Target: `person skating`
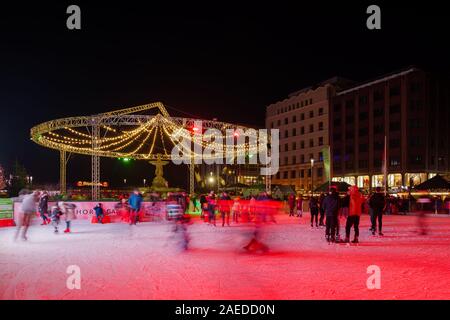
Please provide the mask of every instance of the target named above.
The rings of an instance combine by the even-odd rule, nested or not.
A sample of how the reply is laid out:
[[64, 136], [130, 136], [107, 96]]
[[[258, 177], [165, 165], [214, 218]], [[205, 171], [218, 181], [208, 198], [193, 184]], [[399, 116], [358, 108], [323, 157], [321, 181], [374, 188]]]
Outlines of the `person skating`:
[[211, 191], [208, 198], [208, 203], [209, 223], [215, 226], [216, 226], [216, 217], [215, 212], [217, 205], [217, 204], [214, 192]]
[[331, 188], [331, 193], [324, 198], [323, 205], [326, 217], [326, 229], [325, 234], [327, 242], [335, 242], [336, 225], [336, 221], [338, 216], [339, 204], [339, 196], [335, 188]]
[[295, 204], [296, 200], [295, 202], [295, 195], [291, 193], [290, 195], [289, 193], [288, 200], [289, 212], [289, 216], [294, 216]]
[[378, 221], [378, 234], [382, 236], [383, 235], [382, 230], [382, 220], [383, 210], [385, 206], [385, 198], [381, 191], [381, 187], [377, 187], [375, 193], [370, 197], [369, 202], [370, 209], [372, 210], [371, 221], [371, 230], [373, 235], [375, 235], [377, 228], [377, 219]]
[[219, 209], [221, 214], [222, 220], [222, 227], [224, 227], [226, 222], [229, 227], [230, 225], [230, 215], [231, 199], [226, 192], [223, 192], [220, 198], [219, 203]]
[[50, 214], [51, 223], [54, 228], [54, 233], [58, 233], [58, 228], [60, 220], [61, 215], [63, 215], [63, 214], [58, 206], [53, 206], [51, 209], [51, 216]]
[[41, 225], [46, 225], [50, 223], [50, 219], [47, 217], [48, 211], [48, 201], [49, 197], [47, 192], [45, 191], [43, 191], [39, 199], [38, 209], [41, 217], [43, 221]]
[[303, 213], [303, 196], [300, 194], [298, 197], [296, 205], [297, 207], [297, 217], [302, 217]]
[[319, 206], [319, 215], [320, 213], [319, 222], [319, 226], [324, 226], [324, 222], [325, 210], [323, 206], [323, 202], [325, 198], [325, 195], [322, 193], [321, 193], [318, 200]]
[[352, 243], [359, 243], [359, 229], [360, 217], [362, 213], [362, 206], [365, 199], [356, 186], [350, 187], [349, 204], [349, 208], [347, 220], [345, 229], [346, 233], [345, 241], [347, 244], [350, 240], [350, 236], [351, 228], [354, 227], [355, 232], [354, 239]]
[[26, 235], [33, 216], [36, 214], [37, 204], [39, 200], [39, 192], [35, 191], [30, 194], [24, 196], [21, 207], [23, 214], [19, 222], [14, 239], [17, 239], [23, 226], [22, 240], [28, 240]]
[[94, 209], [97, 221], [99, 224], [103, 224], [104, 212], [103, 208], [101, 203], [98, 203], [97, 206], [94, 207]]
[[130, 206], [130, 225], [136, 225], [139, 219], [139, 213], [141, 206], [143, 200], [141, 195], [138, 190], [135, 190], [130, 196], [128, 200], [128, 202]]
[[64, 218], [66, 223], [66, 228], [64, 231], [64, 233], [70, 233], [71, 231], [70, 226], [71, 228], [71, 221], [77, 218], [76, 217], [74, 210], [75, 209], [75, 205], [68, 203], [63, 202], [59, 202], [58, 205], [58, 206], [63, 214], [64, 214]]
[[318, 222], [319, 208], [318, 201], [317, 197], [311, 197], [310, 202], [309, 200], [309, 205], [311, 217], [311, 227], [313, 227], [315, 221], [315, 225], [318, 229], [319, 227]]

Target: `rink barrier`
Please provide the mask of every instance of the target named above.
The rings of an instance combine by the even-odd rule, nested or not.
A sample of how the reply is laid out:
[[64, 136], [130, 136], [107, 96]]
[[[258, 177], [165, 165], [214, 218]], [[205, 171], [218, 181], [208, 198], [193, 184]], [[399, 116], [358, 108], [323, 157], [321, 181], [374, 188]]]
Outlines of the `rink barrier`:
[[[118, 202], [106, 201], [102, 202], [82, 201], [65, 201], [65, 203], [75, 205], [76, 207], [74, 211], [76, 219], [89, 220], [93, 223], [96, 223], [94, 207], [101, 202], [104, 212], [107, 223], [127, 222], [129, 221], [128, 216], [128, 211]], [[146, 202], [142, 202], [140, 213], [139, 214], [140, 221], [154, 221], [156, 218], [161, 219], [165, 219], [166, 211], [166, 202]], [[23, 213], [21, 209], [21, 202], [14, 202], [13, 209], [13, 218], [11, 222], [17, 224], [20, 218]], [[58, 203], [56, 202], [48, 202], [48, 211], [50, 212], [52, 207]], [[36, 217], [40, 217], [39, 213], [36, 211]]]

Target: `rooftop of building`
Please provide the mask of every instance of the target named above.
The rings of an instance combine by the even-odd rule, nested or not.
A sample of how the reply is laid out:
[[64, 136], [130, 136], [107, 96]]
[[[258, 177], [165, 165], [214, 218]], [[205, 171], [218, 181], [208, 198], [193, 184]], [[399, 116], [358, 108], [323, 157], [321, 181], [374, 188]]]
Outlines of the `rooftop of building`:
[[379, 76], [368, 80], [367, 80], [357, 83], [352, 86], [345, 88], [337, 93], [337, 95], [341, 95], [369, 86], [379, 83], [383, 82], [414, 72], [421, 71], [421, 69], [413, 65]]

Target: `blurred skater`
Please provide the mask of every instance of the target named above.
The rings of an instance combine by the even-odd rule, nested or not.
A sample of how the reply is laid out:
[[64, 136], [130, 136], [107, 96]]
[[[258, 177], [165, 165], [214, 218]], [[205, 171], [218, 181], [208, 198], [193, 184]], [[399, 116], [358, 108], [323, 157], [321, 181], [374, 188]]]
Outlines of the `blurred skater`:
[[30, 194], [24, 196], [21, 207], [23, 214], [19, 222], [14, 239], [15, 239], [16, 241], [23, 226], [23, 231], [21, 236], [22, 240], [26, 241], [27, 239], [26, 235], [33, 216], [36, 214], [37, 204], [39, 200], [39, 192], [35, 191]]
[[48, 211], [48, 201], [49, 197], [47, 192], [45, 191], [43, 191], [39, 199], [38, 209], [41, 217], [43, 221], [41, 225], [46, 225], [50, 223], [50, 219], [47, 217]]
[[101, 203], [98, 203], [97, 206], [94, 207], [95, 214], [96, 214], [97, 223], [102, 224], [103, 224], [104, 212], [103, 208]]
[[54, 233], [58, 233], [59, 232], [58, 227], [60, 222], [60, 218], [63, 214], [58, 206], [52, 206], [50, 215], [51, 223], [54, 228]]
[[385, 207], [385, 198], [381, 191], [381, 187], [376, 187], [376, 192], [373, 193], [369, 200], [369, 204], [371, 211], [372, 209], [371, 222], [371, 227], [372, 235], [375, 235], [377, 228], [377, 219], [378, 221], [378, 233], [381, 237], [383, 235], [382, 230], [382, 224], [383, 210]]
[[70, 226], [71, 228], [71, 221], [76, 219], [75, 211], [76, 206], [73, 204], [62, 202], [58, 202], [58, 206], [63, 214], [64, 214], [64, 218], [66, 223], [66, 228], [63, 233], [70, 233], [71, 231]]
[[295, 196], [292, 192], [290, 195], [289, 193], [288, 200], [289, 212], [289, 216], [294, 216], [295, 204]]
[[222, 220], [222, 227], [224, 227], [226, 223], [229, 227], [230, 225], [230, 214], [231, 204], [230, 206], [231, 199], [227, 193], [223, 192], [220, 198], [219, 203], [219, 209], [221, 214]]
[[136, 225], [139, 219], [139, 213], [143, 199], [141, 194], [140, 194], [138, 190], [135, 190], [131, 195], [128, 200], [128, 204], [130, 205], [130, 225]]
[[303, 199], [302, 195], [299, 195], [296, 203], [297, 209], [297, 217], [302, 217], [303, 213]]

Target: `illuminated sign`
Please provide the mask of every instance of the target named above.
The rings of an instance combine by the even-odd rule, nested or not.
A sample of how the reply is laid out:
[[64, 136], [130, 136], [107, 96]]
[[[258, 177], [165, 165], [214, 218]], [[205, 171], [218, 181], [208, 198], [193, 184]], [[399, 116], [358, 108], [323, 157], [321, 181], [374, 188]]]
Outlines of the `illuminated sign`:
[[[94, 185], [94, 183], [87, 181], [79, 181], [75, 184], [79, 187], [89, 187]], [[108, 182], [99, 182], [97, 185], [100, 187], [107, 187], [109, 186]]]

